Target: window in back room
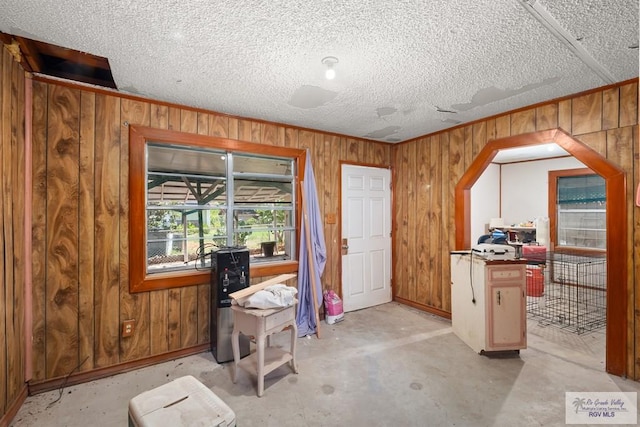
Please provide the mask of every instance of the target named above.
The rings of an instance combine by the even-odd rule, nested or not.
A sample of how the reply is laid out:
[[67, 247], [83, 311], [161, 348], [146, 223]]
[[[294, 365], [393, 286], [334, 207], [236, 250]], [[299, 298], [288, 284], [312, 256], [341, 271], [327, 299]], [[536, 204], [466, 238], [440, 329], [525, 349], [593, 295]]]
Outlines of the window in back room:
[[549, 206], [554, 212], [550, 212], [551, 229], [555, 231], [552, 237], [556, 248], [560, 248], [597, 251], [606, 251], [606, 188], [604, 179], [588, 169], [573, 169], [561, 171], [549, 171], [549, 181], [551, 186], [550, 196], [551, 200]]

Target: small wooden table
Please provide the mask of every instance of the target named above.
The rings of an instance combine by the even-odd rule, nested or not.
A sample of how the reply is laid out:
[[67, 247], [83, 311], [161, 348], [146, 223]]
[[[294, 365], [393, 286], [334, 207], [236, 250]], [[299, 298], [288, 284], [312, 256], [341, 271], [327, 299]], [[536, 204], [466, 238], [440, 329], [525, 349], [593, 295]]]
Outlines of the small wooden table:
[[[288, 307], [272, 309], [249, 309], [235, 305], [231, 307], [234, 314], [234, 327], [231, 338], [234, 361], [234, 368], [231, 381], [236, 382], [238, 369], [240, 367], [257, 376], [257, 395], [261, 398], [264, 388], [264, 376], [289, 361], [293, 372], [298, 373], [295, 357], [297, 333], [297, 328], [295, 320], [296, 304]], [[279, 348], [270, 347], [269, 343], [265, 346], [265, 340], [269, 340], [270, 335], [280, 332], [286, 327], [290, 327], [291, 333], [291, 347], [289, 353]], [[254, 336], [256, 341], [256, 352], [241, 360], [239, 350], [239, 333], [249, 336]]]

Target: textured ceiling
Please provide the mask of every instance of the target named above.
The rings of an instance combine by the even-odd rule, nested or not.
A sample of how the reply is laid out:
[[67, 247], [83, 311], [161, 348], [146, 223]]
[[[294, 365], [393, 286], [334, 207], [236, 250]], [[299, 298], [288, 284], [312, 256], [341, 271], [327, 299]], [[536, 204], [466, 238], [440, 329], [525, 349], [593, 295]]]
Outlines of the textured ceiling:
[[[330, 1], [270, 0], [262, 1], [228, 0], [214, 2], [209, 0], [102, 0], [98, 2], [82, 0], [3, 0], [0, 6], [0, 31], [107, 57], [119, 91], [244, 117], [261, 119], [381, 141], [398, 142], [499, 113], [638, 76], [638, 0], [408, 0]], [[530, 6], [540, 8], [556, 22], [574, 47], [573, 51], [529, 12]], [[335, 80], [326, 80], [321, 60], [328, 55], [338, 57]], [[572, 52], [581, 51], [585, 61]]]

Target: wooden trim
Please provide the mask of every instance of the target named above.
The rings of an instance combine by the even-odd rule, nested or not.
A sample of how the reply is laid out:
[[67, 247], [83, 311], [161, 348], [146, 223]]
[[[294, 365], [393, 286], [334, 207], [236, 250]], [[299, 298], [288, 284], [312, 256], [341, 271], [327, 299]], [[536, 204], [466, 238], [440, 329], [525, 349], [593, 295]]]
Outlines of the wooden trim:
[[552, 249], [555, 253], [571, 255], [584, 256], [596, 256], [594, 257], [606, 255], [606, 249], [578, 248], [580, 247], [563, 246], [557, 247], [557, 246]]
[[129, 240], [130, 258], [130, 291], [134, 292], [161, 288], [146, 285], [146, 224], [144, 207], [145, 203], [146, 182], [144, 178], [146, 173], [145, 168], [145, 134], [134, 126], [129, 126], [129, 187], [130, 207], [129, 220], [130, 236]]
[[[507, 112], [481, 118], [473, 121], [461, 123], [461, 124], [432, 133], [413, 138], [396, 144], [396, 145], [400, 145], [418, 141], [418, 140], [444, 133], [450, 132], [459, 128], [464, 128], [475, 124], [497, 119], [502, 117], [509, 116], [515, 113], [532, 110], [548, 105], [558, 103], [562, 101], [568, 100], [614, 88], [617, 88], [632, 83], [640, 82], [640, 78], [636, 77], [631, 79], [591, 89], [581, 92], [553, 99], [511, 110]], [[638, 115], [640, 121], [640, 108]]]
[[[297, 186], [299, 186], [304, 174], [306, 151], [302, 149], [264, 145], [224, 138], [132, 125], [129, 130], [129, 170], [130, 210], [129, 214], [130, 224], [129, 242], [130, 248], [130, 293], [210, 283], [210, 271], [182, 271], [146, 274], [146, 221], [145, 214], [146, 176], [145, 146], [147, 141], [185, 145], [207, 148], [217, 148], [237, 152], [244, 152], [294, 158], [297, 165]], [[251, 276], [256, 277], [293, 272], [297, 271], [298, 265], [296, 261], [251, 267]], [[299, 197], [296, 197], [296, 236], [299, 244], [300, 217]]]
[[[620, 236], [627, 236], [626, 181], [625, 173], [606, 177], [607, 216], [606, 221], [607, 227], [607, 302], [606, 349], [606, 371], [615, 375], [622, 376], [627, 376], [627, 354], [626, 350], [627, 334], [627, 262], [628, 258], [627, 247], [627, 239]], [[596, 168], [591, 168], [602, 175], [601, 171]]]
[[158, 106], [162, 106], [200, 113], [211, 114], [229, 119], [242, 120], [248, 120], [252, 122], [262, 124], [284, 126], [289, 129], [318, 133], [325, 135], [342, 138], [346, 138], [371, 144], [377, 144], [387, 146], [391, 146], [395, 144], [383, 141], [378, 141], [321, 130], [269, 121], [262, 119], [238, 116], [219, 112], [211, 110], [173, 103], [120, 92], [116, 89], [111, 89], [103, 87], [99, 87], [88, 83], [83, 83], [72, 81], [66, 79], [39, 74], [34, 74], [33, 80], [58, 85], [95, 93], [118, 97], [118, 98], [151, 103]]
[[[476, 157], [456, 186], [455, 193], [455, 211], [456, 235], [456, 250], [468, 249], [471, 245], [470, 238], [470, 195], [472, 186], [482, 174], [500, 149], [514, 148], [535, 145], [552, 142], [555, 138], [557, 133], [562, 131], [558, 130], [549, 130], [521, 135], [490, 141]], [[463, 224], [468, 224], [466, 228], [461, 226]]]
[[363, 162], [345, 160], [341, 160], [343, 161], [340, 161], [340, 167], [342, 167], [342, 165], [347, 165], [364, 167], [368, 167], [380, 169], [391, 169], [390, 165], [373, 163]]
[[451, 313], [429, 306], [422, 304], [400, 297], [394, 296], [392, 300], [429, 313], [451, 320]]
[[455, 193], [455, 225], [456, 231], [455, 250], [461, 250], [470, 247], [470, 196], [471, 188], [484, 171], [487, 165], [500, 149], [511, 148], [552, 142], [556, 143], [596, 173], [606, 179], [607, 217], [607, 314], [606, 337], [606, 372], [623, 377], [627, 374], [626, 358], [627, 324], [627, 258], [628, 254], [627, 240], [621, 236], [627, 236], [626, 179], [623, 171], [596, 152], [561, 129], [556, 129], [509, 137], [492, 141], [481, 151], [456, 186]]
[[165, 353], [133, 361], [110, 366], [89, 371], [80, 372], [66, 377], [60, 377], [38, 382], [29, 382], [29, 395], [33, 395], [45, 392], [83, 383], [127, 372], [168, 361], [208, 351], [211, 346], [207, 343], [192, 347]]
[[14, 401], [8, 406], [6, 411], [0, 419], [0, 427], [8, 427], [11, 423], [17, 414], [24, 403], [28, 395], [28, 388], [26, 384], [24, 384], [22, 389]]
[[31, 77], [27, 75], [25, 78], [25, 111], [24, 124], [25, 128], [24, 145], [24, 160], [25, 164], [24, 191], [24, 259], [29, 261], [24, 263], [24, 311], [25, 360], [24, 367], [25, 381], [31, 380], [33, 368], [32, 364], [33, 358], [32, 333], [33, 335], [33, 297], [32, 262], [30, 262], [33, 252], [32, 229], [33, 197], [33, 176], [32, 153], [33, 89]]
[[[291, 273], [298, 273], [299, 261], [284, 261], [271, 264], [263, 263], [251, 266], [250, 269], [250, 277], [254, 278], [272, 276]], [[299, 230], [301, 226], [297, 226], [297, 230]], [[299, 242], [299, 235], [298, 237], [298, 244]]]
[[12, 43], [13, 36], [7, 33], [5, 33], [0, 31], [0, 42], [1, 42], [8, 45]]
[[167, 143], [177, 145], [194, 146], [204, 148], [210, 148], [249, 153], [285, 157], [298, 158], [305, 155], [306, 151], [302, 149], [260, 144], [232, 139], [178, 131], [133, 125], [130, 125], [130, 144], [137, 144], [135, 153], [143, 153], [143, 158], [136, 161], [136, 166], [141, 163], [144, 168], [144, 144], [149, 140], [155, 143]]
[[[535, 162], [541, 160], [539, 159], [531, 159], [529, 160], [522, 160], [506, 162], [502, 163], [496, 162], [492, 162], [492, 164], [496, 164], [502, 166], [507, 165], [511, 165], [524, 163]], [[550, 160], [566, 158], [570, 158], [573, 156], [567, 155], [558, 155], [560, 156], [546, 157], [545, 156], [544, 160]]]

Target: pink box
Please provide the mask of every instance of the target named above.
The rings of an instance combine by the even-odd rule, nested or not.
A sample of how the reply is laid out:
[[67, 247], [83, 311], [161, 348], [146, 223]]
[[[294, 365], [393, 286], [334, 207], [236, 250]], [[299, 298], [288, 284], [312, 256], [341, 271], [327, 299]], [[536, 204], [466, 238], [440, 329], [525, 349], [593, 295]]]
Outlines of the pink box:
[[324, 302], [325, 306], [326, 314], [331, 316], [335, 316], [339, 315], [343, 313], [343, 307], [342, 300], [332, 291], [325, 291], [324, 296]]

